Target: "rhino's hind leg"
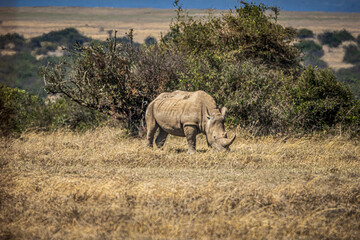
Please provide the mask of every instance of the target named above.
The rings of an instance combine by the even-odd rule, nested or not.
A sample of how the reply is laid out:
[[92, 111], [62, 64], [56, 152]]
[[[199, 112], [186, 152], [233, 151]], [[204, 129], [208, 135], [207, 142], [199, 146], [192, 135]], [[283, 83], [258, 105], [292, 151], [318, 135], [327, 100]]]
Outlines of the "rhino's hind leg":
[[168, 133], [163, 130], [160, 127], [159, 129], [159, 133], [155, 140], [156, 146], [159, 148], [161, 148], [164, 144], [168, 135]]
[[184, 126], [184, 133], [188, 143], [188, 153], [191, 154], [195, 153], [196, 151], [196, 136], [198, 132], [197, 128], [196, 126], [192, 126], [188, 125], [190, 126]]
[[154, 134], [155, 136], [156, 131], [158, 128], [159, 127], [155, 120], [150, 118], [146, 118], [147, 130], [147, 146], [152, 148], [153, 146]]

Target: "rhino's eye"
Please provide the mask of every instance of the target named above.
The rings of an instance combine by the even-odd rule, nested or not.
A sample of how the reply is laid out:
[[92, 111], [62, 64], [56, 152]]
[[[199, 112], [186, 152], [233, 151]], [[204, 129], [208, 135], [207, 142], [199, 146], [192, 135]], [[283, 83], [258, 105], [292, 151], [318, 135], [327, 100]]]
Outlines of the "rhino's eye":
[[216, 140], [216, 136], [215, 135], [213, 136], [214, 140]]

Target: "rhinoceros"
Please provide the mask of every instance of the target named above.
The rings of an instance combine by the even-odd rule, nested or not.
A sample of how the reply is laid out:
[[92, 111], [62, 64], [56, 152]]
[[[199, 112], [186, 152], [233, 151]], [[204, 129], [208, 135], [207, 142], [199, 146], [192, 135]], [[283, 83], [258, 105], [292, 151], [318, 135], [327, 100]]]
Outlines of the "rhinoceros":
[[225, 115], [227, 111], [225, 107], [218, 109], [214, 100], [211, 96], [203, 91], [190, 92], [182, 91], [176, 91], [172, 92], [166, 92], [161, 94], [148, 105], [145, 116], [147, 128], [147, 145], [153, 148], [153, 141], [156, 130], [159, 129], [159, 133], [156, 138], [155, 143], [160, 149], [164, 144], [168, 135], [169, 134], [182, 137], [186, 137], [188, 144], [188, 153], [195, 153], [196, 143], [196, 135], [202, 133], [206, 135], [208, 146], [220, 151], [227, 150], [234, 141], [237, 135], [230, 139], [227, 135], [224, 126]]

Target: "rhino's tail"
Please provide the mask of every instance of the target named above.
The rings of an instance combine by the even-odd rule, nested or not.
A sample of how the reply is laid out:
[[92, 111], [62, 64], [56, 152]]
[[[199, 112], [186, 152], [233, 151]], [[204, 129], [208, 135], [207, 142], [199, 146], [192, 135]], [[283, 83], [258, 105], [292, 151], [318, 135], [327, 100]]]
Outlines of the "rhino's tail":
[[150, 123], [153, 119], [155, 122], [154, 115], [154, 105], [152, 101], [148, 106], [145, 113], [145, 119], [147, 126], [148, 127], [149, 127], [148, 125], [148, 121]]

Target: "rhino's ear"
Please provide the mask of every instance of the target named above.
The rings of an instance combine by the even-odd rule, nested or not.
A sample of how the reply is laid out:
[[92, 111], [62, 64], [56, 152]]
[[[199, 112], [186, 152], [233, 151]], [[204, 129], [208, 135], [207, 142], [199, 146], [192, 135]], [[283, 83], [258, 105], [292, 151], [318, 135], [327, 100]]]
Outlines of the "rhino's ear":
[[226, 107], [222, 107], [221, 109], [221, 113], [224, 118], [228, 109]]

